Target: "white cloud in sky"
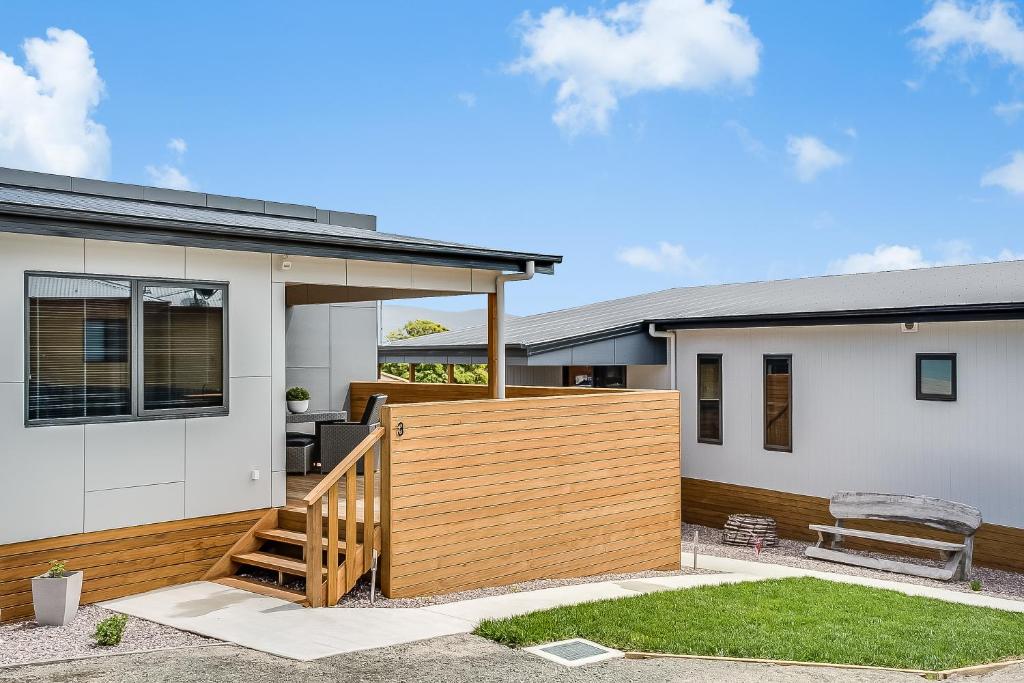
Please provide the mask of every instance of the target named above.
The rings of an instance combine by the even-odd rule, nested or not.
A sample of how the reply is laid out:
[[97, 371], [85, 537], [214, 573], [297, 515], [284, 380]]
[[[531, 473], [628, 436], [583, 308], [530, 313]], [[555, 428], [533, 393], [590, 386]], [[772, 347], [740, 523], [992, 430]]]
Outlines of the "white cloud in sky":
[[536, 17], [526, 12], [520, 20], [523, 55], [508, 68], [513, 73], [531, 74], [543, 82], [558, 82], [554, 123], [571, 135], [588, 131], [607, 132], [610, 116], [622, 98], [646, 91], [676, 90], [707, 90], [721, 86], [746, 88], [759, 69], [761, 45], [744, 17], [732, 12], [730, 0], [641, 0], [618, 3], [612, 9], [579, 14], [557, 6]]
[[181, 138], [173, 138], [168, 141], [167, 146], [179, 159], [182, 158], [187, 151], [188, 147], [186, 141]]
[[747, 152], [759, 156], [764, 155], [766, 151], [765, 145], [752, 134], [750, 130], [735, 120], [728, 120], [724, 125], [735, 133], [736, 137]]
[[180, 169], [174, 166], [165, 164], [160, 166], [148, 165], [144, 168], [154, 186], [170, 189], [183, 190], [195, 190], [196, 186]]
[[983, 175], [980, 182], [981, 186], [985, 187], [996, 186], [1014, 194], [1024, 194], [1024, 152], [1018, 150], [1012, 154], [1010, 161], [1004, 165], [990, 170]]
[[846, 127], [843, 131], [844, 135], [850, 138], [854, 139], [858, 138], [858, 132], [855, 127], [849, 126], [851, 127]]
[[676, 244], [660, 241], [655, 248], [639, 245], [626, 248], [619, 251], [616, 259], [633, 267], [656, 272], [684, 273], [691, 276], [700, 274], [704, 271], [706, 258], [702, 257], [696, 258], [689, 256], [683, 244]]
[[813, 136], [796, 136], [790, 135], [787, 139], [786, 152], [793, 158], [795, 170], [798, 178], [801, 182], [811, 182], [821, 173], [832, 168], [845, 164], [847, 159], [831, 148], [826, 145], [818, 138]]
[[908, 79], [903, 81], [904, 84], [907, 89], [913, 92], [919, 91], [922, 86], [922, 82], [917, 80]]
[[1020, 12], [1015, 4], [1001, 0], [980, 0], [976, 2], [962, 2], [955, 0], [940, 0], [933, 4], [926, 14], [910, 28], [921, 33], [912, 43], [919, 53], [931, 62], [936, 63], [950, 55], [966, 60], [980, 53], [1019, 68], [1024, 66], [1024, 26], [1021, 22]]
[[993, 107], [993, 113], [1004, 120], [1006, 122], [1011, 124], [1016, 122], [1019, 117], [1024, 111], [1024, 102], [1017, 101], [1005, 103], [999, 103]]
[[471, 92], [464, 91], [459, 93], [455, 96], [462, 104], [468, 108], [472, 108], [476, 106], [477, 102], [477, 96]]
[[86, 39], [74, 31], [48, 28], [45, 38], [29, 38], [22, 43], [26, 64], [19, 67], [11, 56], [0, 51], [0, 165], [45, 172], [103, 178], [108, 174], [110, 159], [110, 141], [104, 126], [93, 119], [93, 114], [105, 90]]
[[939, 255], [935, 258], [927, 258], [921, 248], [914, 246], [880, 244], [872, 252], [852, 254], [843, 258], [832, 261], [829, 265], [828, 272], [834, 274], [842, 274], [899, 270], [939, 266], [1017, 260], [1024, 258], [1024, 253], [1018, 253], [1006, 248], [1002, 249], [996, 257], [980, 256], [975, 254], [969, 242], [962, 240], [953, 240], [938, 243]]

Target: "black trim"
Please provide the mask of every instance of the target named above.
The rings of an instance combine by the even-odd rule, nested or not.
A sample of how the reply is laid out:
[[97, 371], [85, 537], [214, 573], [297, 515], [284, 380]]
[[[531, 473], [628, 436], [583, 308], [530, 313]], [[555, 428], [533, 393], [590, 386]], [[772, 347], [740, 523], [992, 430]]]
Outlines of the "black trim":
[[425, 264], [523, 272], [528, 261], [534, 261], [536, 272], [550, 274], [554, 272], [554, 265], [562, 260], [560, 256], [543, 255], [447, 245], [405, 242], [394, 240], [336, 236], [217, 224], [142, 218], [135, 216], [53, 209], [0, 203], [0, 227], [0, 231], [81, 238], [200, 247], [229, 250]]
[[[944, 401], [948, 402], [957, 400], [957, 353], [917, 353], [915, 357], [915, 392], [917, 400], [932, 401]], [[951, 375], [951, 387], [952, 391], [951, 395], [926, 393], [922, 391], [921, 385], [922, 375], [922, 360], [948, 360], [952, 362]]]
[[[698, 353], [696, 357], [696, 379], [695, 383], [696, 393], [697, 423], [697, 442], [715, 445], [723, 445], [724, 439], [723, 427], [724, 423], [724, 369], [723, 354]], [[718, 364], [719, 389], [718, 404], [718, 429], [719, 439], [701, 437], [701, 401], [711, 399], [702, 399], [700, 394], [701, 370], [701, 360], [715, 360]]]

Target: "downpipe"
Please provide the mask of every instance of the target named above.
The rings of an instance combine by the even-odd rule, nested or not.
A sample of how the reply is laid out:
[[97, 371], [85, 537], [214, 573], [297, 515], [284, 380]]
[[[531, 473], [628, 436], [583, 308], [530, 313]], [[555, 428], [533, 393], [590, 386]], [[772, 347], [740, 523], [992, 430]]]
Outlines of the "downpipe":
[[657, 330], [654, 323], [650, 323], [648, 330], [649, 335], [655, 338], [662, 338], [667, 340], [668, 367], [670, 376], [670, 389], [677, 390], [676, 355], [676, 334], [673, 332]]

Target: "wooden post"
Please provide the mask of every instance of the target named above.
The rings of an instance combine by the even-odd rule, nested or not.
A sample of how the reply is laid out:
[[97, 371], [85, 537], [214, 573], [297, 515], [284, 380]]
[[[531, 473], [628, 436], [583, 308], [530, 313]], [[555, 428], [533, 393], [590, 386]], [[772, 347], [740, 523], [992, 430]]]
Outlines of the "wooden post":
[[497, 360], [498, 328], [497, 293], [488, 293], [487, 298], [487, 318], [488, 360], [487, 364], [488, 374], [488, 397], [494, 399], [499, 398], [499, 393], [497, 381]]
[[391, 444], [393, 436], [392, 425], [391, 406], [383, 405], [381, 413], [381, 426], [386, 430], [380, 443], [380, 511], [381, 533], [380, 580], [381, 592], [387, 597], [392, 597], [391, 582]]
[[455, 383], [455, 364], [447, 364], [447, 376], [449, 385]]
[[417, 364], [413, 363], [409, 363], [410, 373], [410, 380], [409, 378], [410, 383], [416, 383], [416, 372]]

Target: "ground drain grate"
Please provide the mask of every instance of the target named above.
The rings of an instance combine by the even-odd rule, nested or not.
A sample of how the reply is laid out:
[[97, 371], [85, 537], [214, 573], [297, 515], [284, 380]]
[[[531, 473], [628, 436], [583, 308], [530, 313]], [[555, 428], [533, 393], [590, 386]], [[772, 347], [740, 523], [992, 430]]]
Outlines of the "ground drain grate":
[[610, 659], [622, 657], [623, 653], [617, 650], [605, 647], [588, 640], [577, 638], [526, 648], [526, 651], [553, 662], [569, 667], [577, 667]]

